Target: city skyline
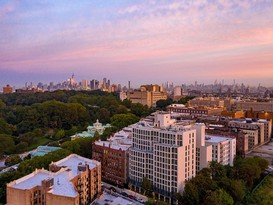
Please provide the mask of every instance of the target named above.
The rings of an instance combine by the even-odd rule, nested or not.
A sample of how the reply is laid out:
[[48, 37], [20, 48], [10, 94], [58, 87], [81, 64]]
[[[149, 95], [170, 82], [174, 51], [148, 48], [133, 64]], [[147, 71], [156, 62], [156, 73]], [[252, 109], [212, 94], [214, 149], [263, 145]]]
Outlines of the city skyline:
[[22, 86], [26, 82], [57, 82], [64, 79], [74, 73], [78, 79], [101, 79], [105, 76], [126, 85], [129, 79], [135, 86], [148, 83], [159, 83], [169, 81], [177, 84], [198, 82], [207, 84], [222, 79], [231, 84], [234, 78], [238, 82], [256, 86], [260, 83], [264, 86], [272, 86], [273, 66], [273, 24], [272, 1], [208, 1], [204, 0], [191, 2], [185, 1], [131, 1], [121, 0], [112, 2], [92, 1], [82, 1], [76, 3], [72, 1], [60, 1], [56, 2], [48, 1], [39, 2], [23, 1], [5, 1], [0, 2], [0, 82], [1, 86], [7, 84]]

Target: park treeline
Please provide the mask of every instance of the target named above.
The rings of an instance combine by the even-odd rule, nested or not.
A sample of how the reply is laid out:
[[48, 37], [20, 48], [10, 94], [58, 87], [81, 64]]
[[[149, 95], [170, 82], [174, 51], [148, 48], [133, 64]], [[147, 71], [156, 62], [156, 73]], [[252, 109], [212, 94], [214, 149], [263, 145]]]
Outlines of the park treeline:
[[250, 204], [254, 204], [251, 199], [251, 193], [253, 189], [262, 179], [266, 174], [264, 173], [266, 168], [268, 167], [268, 161], [257, 156], [252, 158], [246, 158], [236, 157], [234, 162], [234, 166], [223, 165], [214, 161], [211, 162], [209, 167], [202, 169], [198, 175], [190, 180], [186, 182], [183, 194], [177, 194], [178, 204], [182, 204], [193, 205], [198, 204], [209, 205], [213, 204], [217, 205]]
[[142, 117], [151, 113], [151, 109], [140, 104], [133, 104], [127, 100], [121, 101], [115, 93], [110, 93], [99, 91], [56, 91], [54, 92], [32, 93], [16, 93], [0, 95], [0, 157], [6, 154], [19, 153], [50, 141], [64, 140], [75, 133], [84, 131], [88, 125], [92, 125], [98, 118], [101, 123], [110, 123], [113, 127], [107, 130], [107, 135], [128, 125], [136, 122]]

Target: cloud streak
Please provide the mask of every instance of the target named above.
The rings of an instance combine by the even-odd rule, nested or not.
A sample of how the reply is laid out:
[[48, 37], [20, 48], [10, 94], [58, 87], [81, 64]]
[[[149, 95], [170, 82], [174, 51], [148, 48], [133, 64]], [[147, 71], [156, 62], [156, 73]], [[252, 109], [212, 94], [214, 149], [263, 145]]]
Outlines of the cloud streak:
[[[132, 68], [135, 78], [139, 79], [145, 71], [159, 80], [172, 80], [180, 84], [189, 78], [177, 78], [178, 75], [186, 76], [185, 73], [194, 71], [196, 75], [189, 80], [198, 80], [211, 81], [224, 75], [228, 78], [244, 78], [247, 70], [249, 76], [257, 77], [259, 82], [268, 77], [273, 64], [273, 24], [272, 1], [222, 1], [173, 1], [117, 1], [113, 3], [103, 4], [99, 1], [81, 1], [80, 5], [70, 1], [46, 2], [42, 4], [35, 3], [17, 2], [14, 6], [0, 5], [0, 27], [3, 32], [0, 33], [0, 70], [9, 69], [13, 70], [15, 74], [27, 71], [39, 72], [39, 68], [47, 68], [47, 73], [52, 75], [56, 72], [71, 71], [76, 68], [80, 74], [90, 77], [102, 69], [115, 77], [115, 73], [122, 73], [129, 78], [128, 68]], [[145, 78], [143, 83], [149, 81], [150, 77]], [[164, 79], [167, 72], [170, 79]]]

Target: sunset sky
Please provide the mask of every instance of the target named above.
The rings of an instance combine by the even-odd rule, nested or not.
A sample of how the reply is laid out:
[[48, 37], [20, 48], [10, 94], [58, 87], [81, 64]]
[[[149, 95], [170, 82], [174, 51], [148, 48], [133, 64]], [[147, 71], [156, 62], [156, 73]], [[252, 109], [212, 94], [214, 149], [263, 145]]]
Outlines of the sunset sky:
[[172, 1], [150, 0], [9, 0], [0, 0], [0, 85], [9, 84], [18, 86], [27, 81], [38, 82], [61, 81], [67, 79], [73, 72], [77, 79], [101, 79], [105, 76], [115, 82], [125, 83], [129, 80], [136, 86], [143, 83], [160, 83], [172, 80], [175, 84], [192, 83], [196, 80], [200, 83], [212, 83], [217, 79], [232, 83], [234, 79], [245, 84], [273, 86], [273, 0], [188, 0]]

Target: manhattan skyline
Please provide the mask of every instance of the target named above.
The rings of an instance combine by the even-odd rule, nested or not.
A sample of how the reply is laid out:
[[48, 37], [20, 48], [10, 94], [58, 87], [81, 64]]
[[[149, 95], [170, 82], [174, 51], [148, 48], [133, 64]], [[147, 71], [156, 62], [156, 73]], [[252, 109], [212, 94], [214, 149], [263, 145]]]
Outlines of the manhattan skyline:
[[12, 1], [2, 0], [0, 4], [0, 84], [22, 85], [27, 81], [40, 82], [59, 81], [75, 73], [78, 79], [101, 79], [106, 76], [125, 85], [129, 79], [137, 85], [149, 82], [154, 83], [160, 83], [168, 80], [176, 84], [187, 83], [192, 83], [196, 80], [201, 83], [209, 83], [223, 79], [230, 83], [235, 79], [246, 84], [272, 86], [273, 74], [273, 2], [269, 0], [259, 1], [205, 1], [129, 1], [124, 0], [108, 1], [38, 1]]

